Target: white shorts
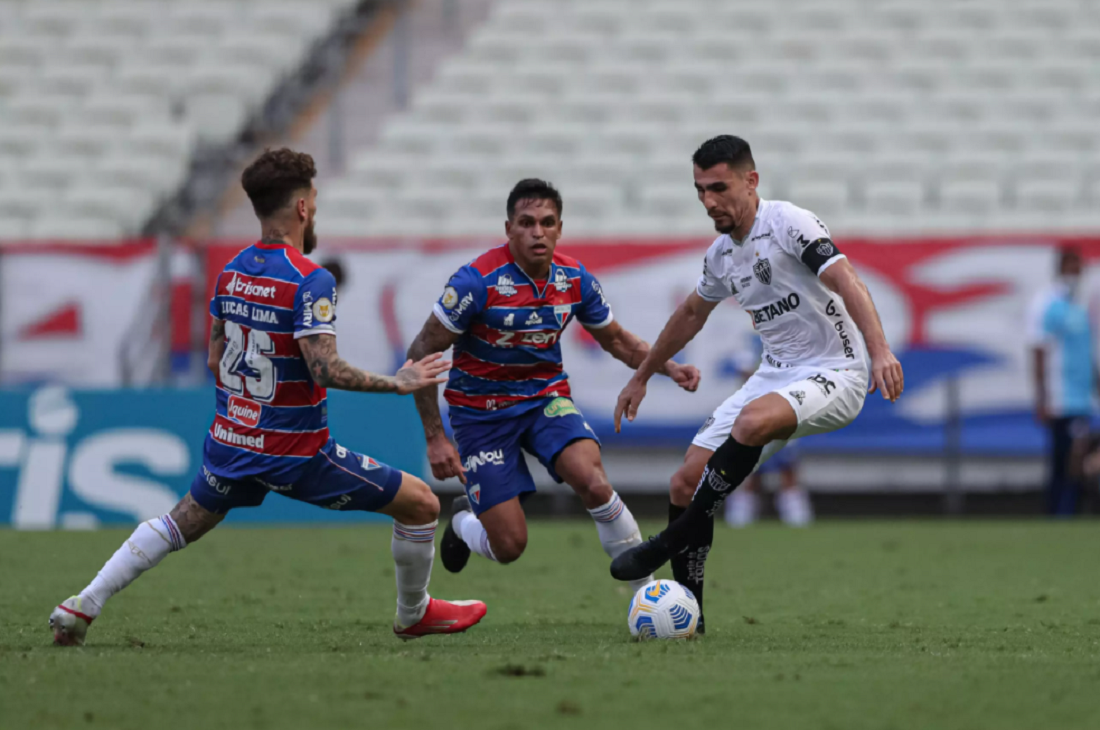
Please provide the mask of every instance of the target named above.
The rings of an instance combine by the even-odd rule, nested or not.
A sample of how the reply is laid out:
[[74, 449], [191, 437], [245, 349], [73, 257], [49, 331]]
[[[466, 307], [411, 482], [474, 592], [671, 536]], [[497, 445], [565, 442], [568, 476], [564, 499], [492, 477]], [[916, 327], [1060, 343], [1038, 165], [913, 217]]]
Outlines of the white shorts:
[[[692, 444], [714, 452], [730, 435], [736, 418], [748, 403], [770, 393], [777, 393], [790, 403], [797, 417], [798, 425], [790, 440], [809, 435], [834, 431], [851, 423], [860, 412], [867, 394], [868, 382], [866, 372], [861, 370], [833, 370], [811, 367], [777, 368], [764, 364], [750, 377], [738, 391], [719, 406], [699, 431]], [[786, 440], [776, 440], [766, 446], [760, 462], [763, 463], [786, 444]]]

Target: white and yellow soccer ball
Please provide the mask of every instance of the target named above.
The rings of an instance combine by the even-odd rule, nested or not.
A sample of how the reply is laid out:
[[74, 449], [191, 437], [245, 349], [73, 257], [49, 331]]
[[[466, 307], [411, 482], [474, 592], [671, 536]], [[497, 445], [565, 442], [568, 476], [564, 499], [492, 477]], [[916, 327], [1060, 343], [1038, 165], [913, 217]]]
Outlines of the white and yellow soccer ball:
[[631, 600], [628, 617], [628, 626], [631, 634], [636, 640], [657, 639], [685, 639], [694, 637], [701, 612], [697, 601], [691, 591], [675, 581], [655, 580], [640, 588]]

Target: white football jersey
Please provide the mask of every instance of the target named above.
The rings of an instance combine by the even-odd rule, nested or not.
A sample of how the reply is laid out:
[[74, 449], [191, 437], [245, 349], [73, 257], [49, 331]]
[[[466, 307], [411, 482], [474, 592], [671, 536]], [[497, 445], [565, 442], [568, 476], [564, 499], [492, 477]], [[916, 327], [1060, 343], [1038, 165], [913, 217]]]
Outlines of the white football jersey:
[[727, 234], [717, 238], [707, 252], [697, 288], [698, 295], [708, 301], [717, 302], [733, 296], [741, 307], [750, 315], [763, 343], [763, 362], [776, 368], [808, 366], [830, 369], [867, 369], [866, 349], [863, 338], [849, 315], [841, 297], [827, 288], [819, 279], [821, 273], [844, 257], [832, 242], [828, 229], [814, 214], [788, 202], [761, 200], [753, 227], [744, 240], [737, 241]]

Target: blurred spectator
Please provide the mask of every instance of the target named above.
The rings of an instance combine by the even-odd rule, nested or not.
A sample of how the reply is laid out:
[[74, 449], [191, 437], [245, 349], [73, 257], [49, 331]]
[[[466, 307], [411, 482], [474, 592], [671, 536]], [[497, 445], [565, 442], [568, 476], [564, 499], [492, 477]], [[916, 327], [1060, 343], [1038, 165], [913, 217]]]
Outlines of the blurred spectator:
[[1093, 344], [1096, 330], [1081, 291], [1082, 256], [1077, 248], [1067, 247], [1059, 250], [1056, 282], [1039, 294], [1032, 308], [1030, 328], [1036, 399], [1036, 419], [1049, 428], [1047, 506], [1049, 514], [1065, 516], [1076, 513], [1080, 481], [1069, 465], [1074, 435], [1087, 432], [1092, 406], [1092, 392], [1097, 383]]
[[331, 273], [335, 280], [337, 291], [341, 290], [342, 286], [346, 279], [345, 272], [343, 267], [339, 260], [335, 259], [328, 259], [320, 263], [322, 267]]
[[735, 527], [743, 527], [755, 522], [759, 516], [761, 494], [763, 490], [763, 476], [777, 474], [781, 480], [775, 494], [776, 509], [782, 521], [789, 526], [806, 526], [813, 521], [813, 508], [808, 492], [799, 486], [798, 471], [798, 442], [792, 442], [759, 467], [726, 502], [725, 515], [727, 523]]

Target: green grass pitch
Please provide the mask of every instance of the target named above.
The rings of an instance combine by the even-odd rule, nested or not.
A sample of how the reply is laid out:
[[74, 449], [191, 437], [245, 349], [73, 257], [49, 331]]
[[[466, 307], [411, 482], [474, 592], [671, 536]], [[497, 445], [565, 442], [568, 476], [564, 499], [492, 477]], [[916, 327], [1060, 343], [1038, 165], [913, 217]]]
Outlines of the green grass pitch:
[[116, 530], [91, 533], [0, 533], [0, 729], [61, 728], [438, 728], [492, 730], [539, 728], [804, 728], [829, 729], [1100, 728], [1100, 526], [1084, 523], [825, 523], [803, 532], [767, 526], [741, 531], [721, 530], [708, 567], [708, 636], [688, 643], [631, 643], [625, 623], [629, 594], [611, 580], [591, 523], [533, 523], [528, 552], [517, 564], [501, 567], [473, 557], [465, 573], [452, 577], [437, 564], [431, 592], [443, 598], [481, 598], [490, 605], [485, 622], [465, 635], [398, 642], [391, 634], [394, 593], [388, 529], [375, 525], [349, 529], [221, 529], [164, 563], [115, 599], [91, 630], [87, 648], [53, 648], [46, 622], [53, 605], [81, 588], [128, 533]]

